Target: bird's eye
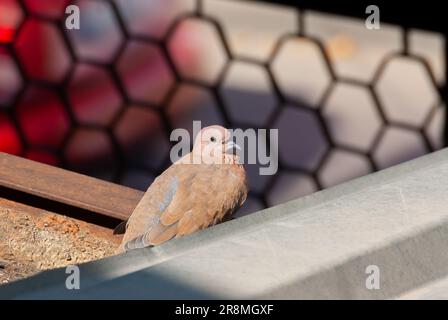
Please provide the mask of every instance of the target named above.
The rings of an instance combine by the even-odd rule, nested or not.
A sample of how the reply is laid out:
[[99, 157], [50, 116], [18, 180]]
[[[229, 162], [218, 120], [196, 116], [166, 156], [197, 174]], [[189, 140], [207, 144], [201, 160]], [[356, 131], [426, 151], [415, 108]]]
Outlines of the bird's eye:
[[216, 142], [216, 138], [215, 137], [211, 137], [210, 140], [212, 142]]

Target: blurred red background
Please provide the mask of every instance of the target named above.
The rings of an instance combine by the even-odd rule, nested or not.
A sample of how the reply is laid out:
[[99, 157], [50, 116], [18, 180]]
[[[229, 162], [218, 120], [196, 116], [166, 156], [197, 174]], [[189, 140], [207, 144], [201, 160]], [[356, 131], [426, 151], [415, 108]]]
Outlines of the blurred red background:
[[[174, 128], [182, 127], [191, 130], [192, 120], [201, 120], [203, 125], [220, 124], [230, 128], [279, 128], [279, 172], [273, 176], [259, 176], [258, 165], [246, 165], [251, 193], [243, 209], [248, 212], [297, 198], [356, 177], [414, 158], [442, 147], [445, 108], [439, 93], [445, 85], [444, 47], [441, 35], [383, 25], [381, 31], [368, 32], [362, 20], [351, 20], [344, 17], [323, 15], [318, 12], [301, 12], [307, 18], [299, 24], [298, 9], [253, 1], [177, 0], [0, 0], [0, 151], [6, 152], [144, 190], [169, 165], [170, 133]], [[81, 9], [81, 30], [68, 30], [65, 26], [65, 8], [74, 3]], [[409, 49], [403, 42], [406, 37]]]

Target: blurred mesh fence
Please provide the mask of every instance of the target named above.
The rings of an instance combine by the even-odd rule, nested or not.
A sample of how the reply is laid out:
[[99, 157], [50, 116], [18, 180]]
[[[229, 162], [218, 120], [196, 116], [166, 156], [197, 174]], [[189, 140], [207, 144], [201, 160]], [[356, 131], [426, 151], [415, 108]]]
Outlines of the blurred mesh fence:
[[[264, 3], [216, 0], [82, 0], [78, 1], [22, 0], [0, 0], [0, 150], [144, 190], [160, 172], [169, 166], [170, 134], [172, 129], [181, 127], [191, 130], [192, 120], [201, 120], [203, 125], [220, 124], [230, 128], [279, 128], [279, 172], [273, 176], [259, 176], [258, 165], [247, 165], [251, 194], [241, 214], [287, 201], [342, 182], [422, 155], [442, 147], [445, 113], [442, 89], [445, 85], [445, 40], [442, 34], [382, 24], [380, 30], [368, 30], [362, 20]], [[79, 5], [81, 12], [81, 30], [66, 30], [64, 9], [70, 4]]]

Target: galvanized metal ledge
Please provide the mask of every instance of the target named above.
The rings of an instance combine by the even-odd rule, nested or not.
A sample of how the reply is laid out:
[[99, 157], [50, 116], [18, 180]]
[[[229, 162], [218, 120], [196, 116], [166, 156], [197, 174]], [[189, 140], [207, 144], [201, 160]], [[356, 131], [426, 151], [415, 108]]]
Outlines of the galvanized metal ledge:
[[[65, 286], [67, 275], [64, 269], [52, 270], [24, 280], [0, 287], [0, 298], [6, 299], [149, 298], [195, 299], [202, 298], [270, 298], [303, 299], [319, 298], [380, 299], [394, 298], [448, 275], [448, 150], [443, 150], [420, 158], [278, 206], [207, 229], [191, 236], [171, 241], [157, 248], [137, 250], [129, 253], [81, 265], [81, 290], [68, 290]], [[378, 266], [380, 273], [380, 289], [369, 290], [366, 286], [366, 268], [370, 265]]]

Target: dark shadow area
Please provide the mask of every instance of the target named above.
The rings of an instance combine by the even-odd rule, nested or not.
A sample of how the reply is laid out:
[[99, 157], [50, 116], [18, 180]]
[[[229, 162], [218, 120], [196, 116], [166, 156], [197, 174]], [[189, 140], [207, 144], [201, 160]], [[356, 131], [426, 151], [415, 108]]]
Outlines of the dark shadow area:
[[90, 223], [113, 229], [121, 222], [121, 220], [99, 214], [77, 207], [46, 199], [23, 192], [3, 187], [0, 186], [0, 198], [4, 198], [13, 201], [51, 212], [63, 215]]

